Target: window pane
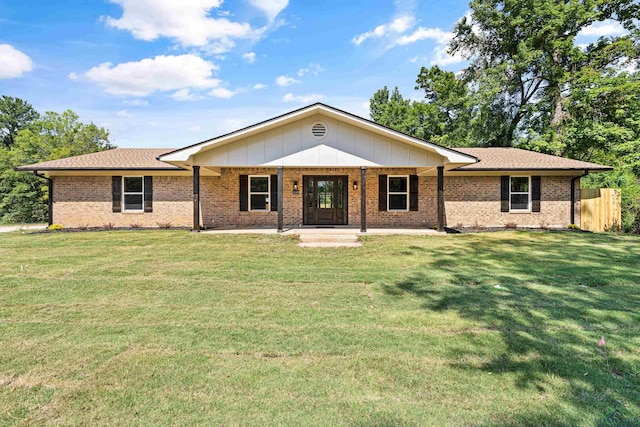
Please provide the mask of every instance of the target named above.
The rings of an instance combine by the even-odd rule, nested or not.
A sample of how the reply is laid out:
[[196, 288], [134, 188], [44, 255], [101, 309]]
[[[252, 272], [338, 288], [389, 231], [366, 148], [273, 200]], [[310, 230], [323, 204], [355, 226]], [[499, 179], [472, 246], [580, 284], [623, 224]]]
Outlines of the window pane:
[[268, 195], [260, 195], [252, 194], [251, 197], [251, 210], [268, 210], [269, 208], [269, 200]]
[[318, 207], [325, 209], [333, 208], [333, 181], [318, 181], [317, 185], [318, 191]]
[[529, 178], [527, 177], [511, 177], [511, 191], [514, 192], [528, 192], [529, 190]]
[[142, 192], [143, 184], [143, 182], [142, 177], [125, 177], [124, 180], [124, 192]]
[[143, 208], [143, 196], [141, 195], [125, 195], [124, 198], [124, 209], [127, 210], [142, 210]]
[[407, 208], [407, 195], [405, 194], [398, 195], [390, 194], [389, 197], [389, 209], [392, 210], [406, 210]]
[[250, 190], [252, 192], [265, 192], [265, 193], [269, 191], [269, 178], [265, 177], [252, 177], [251, 179]]
[[343, 207], [343, 194], [344, 190], [343, 186], [343, 182], [344, 181], [340, 180], [338, 182], [338, 198], [337, 205], [338, 209], [342, 209]]
[[389, 187], [388, 191], [391, 192], [406, 192], [407, 190], [407, 178], [405, 177], [390, 177], [389, 180]]
[[524, 210], [528, 209], [528, 194], [512, 194], [511, 197], [511, 209], [517, 210], [519, 209]]

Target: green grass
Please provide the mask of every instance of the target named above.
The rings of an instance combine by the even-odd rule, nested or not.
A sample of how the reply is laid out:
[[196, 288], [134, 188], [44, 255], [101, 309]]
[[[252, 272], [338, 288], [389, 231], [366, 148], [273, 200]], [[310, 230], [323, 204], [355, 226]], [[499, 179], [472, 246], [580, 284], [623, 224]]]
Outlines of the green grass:
[[[629, 418], [640, 419], [640, 238], [628, 236], [572, 233], [509, 232], [439, 237], [371, 237], [359, 248], [329, 249], [300, 249], [293, 240], [272, 236], [198, 235], [182, 231], [121, 231], [41, 234], [11, 233], [0, 235], [0, 425], [263, 425], [370, 426], [477, 425], [487, 426], [594, 425], [617, 408]], [[597, 347], [601, 336], [607, 341], [605, 347]]]

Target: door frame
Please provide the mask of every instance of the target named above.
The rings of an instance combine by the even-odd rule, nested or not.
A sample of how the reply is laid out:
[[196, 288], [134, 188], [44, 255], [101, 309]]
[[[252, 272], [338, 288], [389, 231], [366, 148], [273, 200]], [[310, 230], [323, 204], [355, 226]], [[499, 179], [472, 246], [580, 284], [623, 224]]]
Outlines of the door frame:
[[[348, 225], [348, 208], [349, 202], [348, 193], [348, 184], [349, 180], [347, 175], [303, 175], [303, 195], [302, 199], [303, 209], [303, 225], [312, 225], [321, 226], [326, 225], [330, 226], [335, 225]], [[317, 218], [317, 204], [318, 200], [317, 185], [317, 181], [327, 181], [332, 180], [334, 183], [334, 192], [333, 196], [334, 200], [338, 201], [338, 182], [342, 180], [342, 200], [343, 204], [341, 216], [339, 214], [339, 209], [336, 202], [334, 209], [334, 221], [331, 223], [325, 223], [319, 224]], [[313, 189], [312, 193], [313, 201], [313, 207], [309, 206], [308, 200], [309, 196], [309, 180], [313, 179]], [[340, 223], [340, 216], [343, 218]]]

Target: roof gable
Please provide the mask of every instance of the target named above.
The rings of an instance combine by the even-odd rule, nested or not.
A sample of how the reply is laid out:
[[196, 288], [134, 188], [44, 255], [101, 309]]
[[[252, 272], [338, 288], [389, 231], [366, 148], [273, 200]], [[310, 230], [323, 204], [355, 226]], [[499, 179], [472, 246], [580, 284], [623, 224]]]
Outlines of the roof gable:
[[[159, 159], [176, 165], [195, 164], [214, 166], [260, 166], [267, 165], [298, 166], [302, 163], [277, 163], [278, 158], [292, 162], [293, 156], [315, 146], [325, 145], [380, 166], [433, 166], [452, 163], [467, 164], [477, 162], [476, 158], [458, 151], [420, 140], [343, 111], [318, 103], [228, 134], [162, 155]], [[305, 132], [316, 121], [329, 122], [327, 139], [317, 140]], [[319, 159], [319, 163], [312, 166], [336, 166], [335, 162]], [[367, 164], [350, 164], [350, 166], [364, 166]], [[262, 144], [255, 142], [263, 140]]]

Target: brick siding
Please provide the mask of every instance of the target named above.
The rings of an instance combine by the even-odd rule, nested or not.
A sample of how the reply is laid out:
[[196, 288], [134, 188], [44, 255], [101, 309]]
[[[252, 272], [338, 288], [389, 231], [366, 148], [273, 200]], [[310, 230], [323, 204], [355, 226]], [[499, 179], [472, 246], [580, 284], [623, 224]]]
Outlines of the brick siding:
[[[112, 213], [111, 177], [59, 176], [54, 178], [54, 222], [68, 227], [113, 225], [119, 227], [128, 227], [135, 224], [145, 227], [155, 227], [165, 223], [186, 228], [192, 226], [192, 178], [188, 176], [154, 176], [153, 213]], [[462, 177], [445, 176], [445, 215], [449, 226], [466, 226], [501, 227], [511, 223], [521, 227], [566, 227], [570, 221], [570, 176], [543, 176], [541, 182], [541, 213], [500, 213], [500, 176]], [[201, 219], [205, 226], [225, 227], [234, 226], [276, 226], [278, 212], [241, 212], [239, 208], [239, 175], [277, 175], [277, 168], [223, 168], [220, 177], [201, 176]], [[367, 227], [431, 227], [437, 223], [437, 177], [419, 177], [419, 202], [418, 211], [400, 212], [378, 211], [378, 175], [409, 175], [417, 173], [414, 168], [368, 168], [367, 173]], [[285, 226], [300, 226], [303, 222], [303, 175], [348, 175], [348, 225], [360, 226], [360, 168], [284, 168], [283, 177], [283, 217]], [[579, 199], [579, 185], [576, 185], [576, 223], [580, 224]], [[293, 181], [298, 181], [299, 194], [293, 194]], [[352, 184], [355, 180], [359, 185], [355, 191]]]

